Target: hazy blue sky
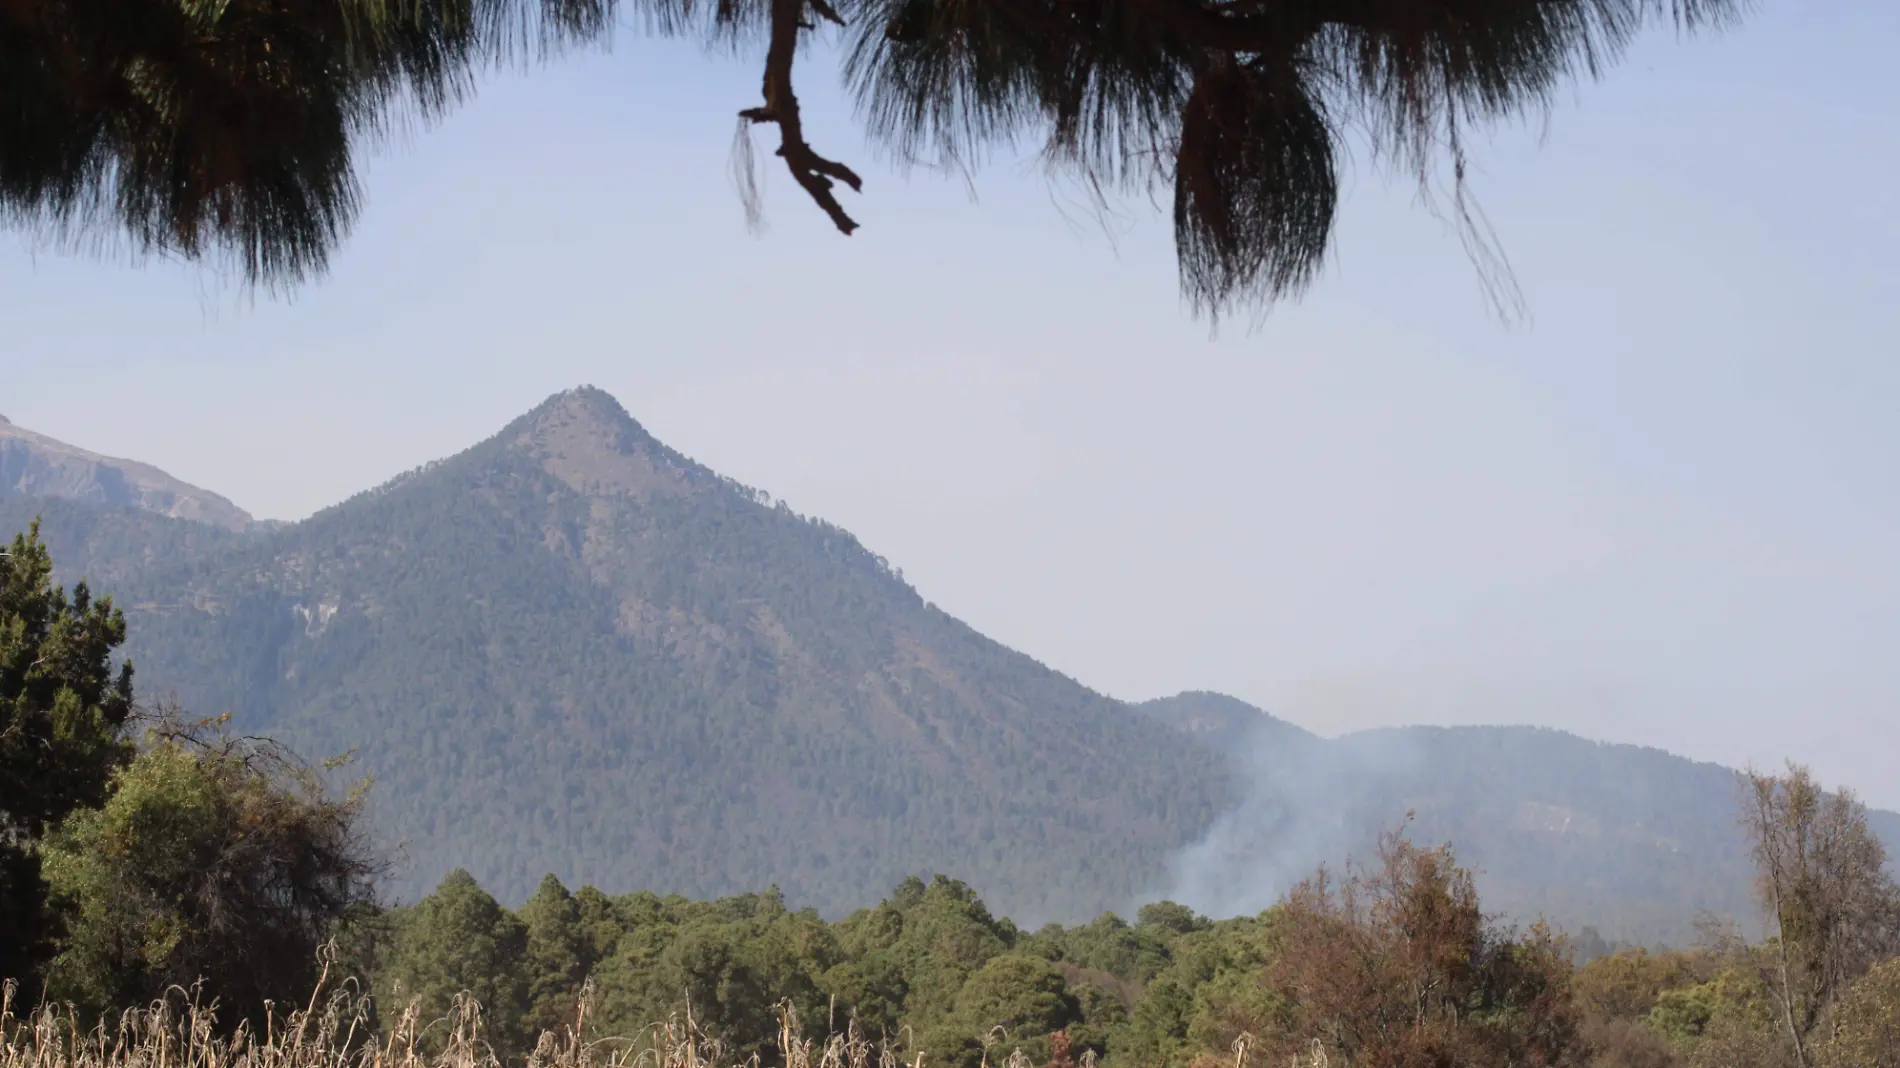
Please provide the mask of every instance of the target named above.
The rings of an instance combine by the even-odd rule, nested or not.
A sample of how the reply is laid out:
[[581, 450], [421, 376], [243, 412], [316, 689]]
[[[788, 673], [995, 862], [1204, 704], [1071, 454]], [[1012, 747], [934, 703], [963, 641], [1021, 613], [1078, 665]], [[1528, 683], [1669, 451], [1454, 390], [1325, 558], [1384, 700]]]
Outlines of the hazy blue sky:
[[805, 68], [813, 141], [867, 172], [858, 236], [840, 239], [780, 171], [767, 172], [768, 233], [749, 237], [726, 170], [736, 110], [754, 102], [755, 68], [639, 38], [525, 78], [500, 79], [448, 123], [381, 154], [368, 174], [369, 208], [329, 279], [286, 303], [250, 303], [197, 271], [74, 260], [0, 238], [5, 344], [0, 411], [24, 425], [106, 453], [144, 458], [269, 517], [296, 518], [484, 437], [555, 390], [594, 382], [686, 454], [854, 530], [933, 599], [983, 630], [1109, 693], [1137, 699], [1189, 688], [1223, 689], [1323, 732], [1410, 721], [1543, 723], [1733, 763], [1793, 756], [1900, 808], [1900, 207], [1900, 6], [1782, 0], [1736, 34], [1679, 45], [1667, 31], [1557, 110], [1547, 131], [1505, 130], [1481, 149], [1476, 188], [1517, 268], [1533, 319], [1509, 328], [1490, 315], [1458, 242], [1396, 183], [1362, 167], [1353, 177], [1336, 260], [1309, 300], [1215, 340], [1177, 302], [1168, 227], [1146, 204], [1128, 204], [1113, 244], [1058, 190], [1007, 160], [977, 174], [975, 203], [960, 182], [895, 174], [862, 149], [828, 69]]

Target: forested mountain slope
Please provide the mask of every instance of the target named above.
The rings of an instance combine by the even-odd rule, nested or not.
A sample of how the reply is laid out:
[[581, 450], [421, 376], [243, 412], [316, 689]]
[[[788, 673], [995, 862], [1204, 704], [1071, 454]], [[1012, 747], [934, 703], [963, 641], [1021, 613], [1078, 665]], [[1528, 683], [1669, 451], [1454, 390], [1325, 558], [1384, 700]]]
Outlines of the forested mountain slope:
[[965, 876], [1008, 913], [1028, 918], [1086, 914], [1126, 902], [1232, 800], [1231, 781], [1190, 740], [976, 633], [928, 604], [844, 530], [800, 517], [666, 449], [599, 390], [560, 394], [482, 445], [287, 528], [113, 583], [132, 620], [131, 650], [145, 695], [173, 692], [202, 713], [233, 711], [240, 728], [274, 733], [314, 756], [355, 748], [377, 780], [378, 817], [407, 846], [406, 891], [464, 865], [506, 900], [524, 897], [547, 870], [572, 881], [711, 896], [777, 882], [791, 899], [837, 906], [873, 901], [909, 872], [942, 870]]
[[[644, 889], [706, 897], [779, 885], [789, 900], [837, 913], [875, 901], [909, 873], [952, 873], [1018, 922], [1076, 921], [1168, 894], [1215, 915], [1256, 911], [1320, 862], [1368, 852], [1378, 833], [1414, 812], [1413, 837], [1451, 841], [1476, 869], [1489, 907], [1626, 940], [1686, 942], [1699, 909], [1746, 913], [1747, 879], [1728, 769], [1530, 728], [1410, 728], [1323, 739], [1228, 696], [1200, 692], [1128, 706], [989, 640], [925, 602], [884, 562], [839, 528], [801, 517], [659, 444], [603, 392], [582, 389], [555, 397], [482, 444], [293, 525], [231, 528], [131, 505], [19, 495], [0, 497], [0, 529], [19, 530], [40, 515], [63, 582], [84, 578], [128, 608], [139, 691], [148, 703], [174, 695], [199, 714], [233, 711], [239, 728], [277, 735], [315, 758], [354, 748], [375, 779], [375, 819], [403, 849], [391, 890], [409, 899], [461, 866], [507, 901], [521, 901], [547, 872], [619, 893]], [[1876, 829], [1900, 845], [1900, 817], [1875, 812]]]
[[[1371, 855], [1379, 830], [1400, 825], [1411, 814], [1408, 835], [1423, 842], [1451, 841], [1477, 874], [1487, 907], [1523, 920], [1546, 915], [1574, 932], [1590, 926], [1611, 940], [1688, 945], [1700, 910], [1743, 919], [1753, 916], [1752, 868], [1738, 823], [1739, 784], [1734, 770], [1643, 747], [1598, 743], [1561, 731], [1531, 727], [1412, 727], [1377, 729], [1323, 740], [1228, 696], [1187, 693], [1136, 707], [1205, 743], [1211, 756], [1231, 760], [1241, 780], [1242, 800], [1179, 863], [1175, 891], [1185, 902], [1222, 915], [1254, 911], [1318, 864]], [[1873, 810], [1869, 822], [1900, 857], [1900, 814]]]
[[160, 515], [127, 505], [108, 506], [73, 500], [14, 495], [0, 498], [0, 537], [9, 540], [39, 519], [43, 537], [52, 551], [59, 580], [66, 585], [83, 579], [103, 594], [123, 591], [161, 571], [174, 571], [182, 565], [241, 543], [248, 537], [214, 525]]

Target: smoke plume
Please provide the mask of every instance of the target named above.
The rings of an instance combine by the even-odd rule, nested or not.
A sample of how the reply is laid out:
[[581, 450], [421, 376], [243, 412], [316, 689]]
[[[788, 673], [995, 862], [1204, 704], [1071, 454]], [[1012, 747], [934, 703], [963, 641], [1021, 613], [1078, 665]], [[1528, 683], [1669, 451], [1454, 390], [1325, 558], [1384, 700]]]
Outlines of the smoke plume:
[[1404, 786], [1422, 766], [1425, 756], [1418, 740], [1402, 732], [1373, 732], [1335, 741], [1313, 737], [1263, 715], [1233, 750], [1233, 760], [1244, 791], [1241, 801], [1213, 824], [1206, 834], [1171, 858], [1166, 890], [1158, 895], [1215, 918], [1255, 914], [1267, 908], [1324, 865], [1335, 870], [1347, 862], [1367, 860], [1381, 831], [1397, 827], [1405, 818]]

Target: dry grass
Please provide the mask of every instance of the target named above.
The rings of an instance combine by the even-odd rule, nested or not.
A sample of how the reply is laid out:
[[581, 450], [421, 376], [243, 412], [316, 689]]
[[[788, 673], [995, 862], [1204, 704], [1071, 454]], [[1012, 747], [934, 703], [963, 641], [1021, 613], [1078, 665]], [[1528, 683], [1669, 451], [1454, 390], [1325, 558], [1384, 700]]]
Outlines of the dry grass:
[[[503, 1068], [504, 1058], [487, 1042], [480, 1005], [470, 996], [459, 997], [447, 1017], [425, 1021], [414, 1004], [393, 1020], [376, 1027], [371, 1000], [356, 982], [329, 984], [327, 971], [307, 1005], [280, 1015], [274, 1011], [261, 1033], [245, 1023], [228, 1032], [219, 1026], [215, 1005], [202, 1002], [196, 991], [176, 990], [168, 997], [87, 1028], [72, 1010], [49, 1006], [18, 1013], [16, 984], [8, 983], [0, 995], [0, 1068]], [[667, 1019], [634, 1036], [590, 1037], [585, 1033], [592, 992], [583, 995], [575, 1028], [543, 1033], [527, 1058], [507, 1058], [508, 1068], [765, 1068], [757, 1056], [732, 1064], [722, 1043], [687, 1016]], [[906, 1063], [886, 1044], [866, 1040], [853, 1023], [821, 1040], [804, 1038], [796, 1011], [788, 1001], [779, 1006], [781, 1068], [924, 1068], [921, 1055]], [[1019, 1052], [1007, 1062], [1007, 1068], [1031, 1068]]]

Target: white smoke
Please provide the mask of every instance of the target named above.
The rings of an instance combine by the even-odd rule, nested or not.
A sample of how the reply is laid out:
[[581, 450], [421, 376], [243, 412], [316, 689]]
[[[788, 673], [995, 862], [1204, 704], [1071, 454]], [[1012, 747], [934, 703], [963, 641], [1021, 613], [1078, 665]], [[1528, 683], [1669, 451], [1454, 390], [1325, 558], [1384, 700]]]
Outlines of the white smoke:
[[1336, 870], [1349, 860], [1367, 861], [1381, 831], [1399, 827], [1407, 813], [1406, 785], [1423, 766], [1424, 750], [1418, 738], [1401, 731], [1376, 731], [1336, 741], [1302, 735], [1264, 717], [1232, 756], [1245, 788], [1239, 804], [1216, 821], [1200, 840], [1182, 849], [1170, 860], [1168, 886], [1157, 897], [1172, 900], [1213, 918], [1252, 915], [1268, 908], [1323, 865]]

